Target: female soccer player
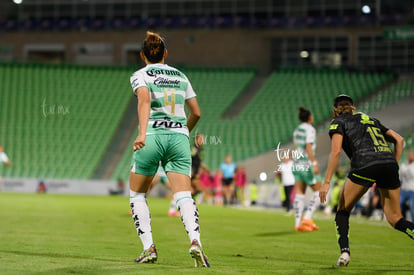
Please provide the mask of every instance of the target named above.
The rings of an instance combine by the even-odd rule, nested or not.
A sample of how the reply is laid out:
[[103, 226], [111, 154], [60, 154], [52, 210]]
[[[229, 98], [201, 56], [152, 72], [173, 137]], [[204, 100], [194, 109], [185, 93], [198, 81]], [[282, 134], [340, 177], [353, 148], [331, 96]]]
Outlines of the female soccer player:
[[[349, 215], [355, 204], [368, 189], [375, 183], [379, 189], [384, 212], [388, 222], [396, 229], [405, 233], [410, 237], [414, 239], [414, 224], [404, 219], [401, 213], [399, 200], [400, 196], [400, 184], [398, 170], [398, 163], [403, 149], [403, 138], [394, 131], [385, 127], [376, 119], [362, 113], [356, 113], [352, 98], [346, 95], [339, 95], [334, 101], [334, 119], [331, 123], [329, 133], [331, 140], [331, 150], [324, 182], [320, 191], [320, 202], [325, 202], [331, 179], [339, 160], [342, 148], [351, 160], [351, 168], [339, 198], [338, 209], [335, 219], [339, 245], [341, 250], [341, 254], [336, 264], [338, 266], [348, 266], [350, 259], [350, 254], [348, 234], [349, 230]], [[393, 153], [386, 141], [394, 143], [394, 153]]]
[[[138, 117], [139, 123], [138, 136], [133, 143], [134, 153], [132, 159], [130, 177], [130, 204], [132, 211], [132, 216], [139, 236], [142, 242], [144, 250], [135, 262], [142, 263], [153, 262], [157, 260], [157, 251], [153, 241], [150, 220], [150, 214], [146, 199], [146, 195], [160, 162], [170, 182], [174, 198], [191, 243], [189, 252], [194, 259], [196, 267], [210, 267], [201, 247], [198, 209], [191, 195], [190, 171], [191, 167], [191, 157], [189, 139], [189, 132], [193, 129], [200, 117], [201, 113], [196, 99], [196, 95], [188, 79], [182, 72], [164, 63], [167, 53], [164, 40], [157, 33], [147, 32], [140, 55], [146, 66], [133, 74], [130, 79], [131, 85], [134, 93], [138, 99]], [[184, 104], [188, 107], [190, 113], [187, 121]]]
[[[294, 201], [295, 219], [295, 231], [307, 232], [319, 229], [319, 227], [313, 222], [312, 217], [315, 210], [319, 207], [320, 203], [319, 196], [320, 182], [316, 180], [315, 174], [319, 174], [319, 165], [315, 157], [316, 141], [316, 133], [315, 129], [312, 125], [313, 121], [313, 116], [310, 110], [300, 107], [299, 110], [299, 119], [301, 123], [295, 130], [293, 134], [294, 143], [297, 149], [294, 158], [293, 172], [295, 179], [295, 189], [296, 193]], [[302, 216], [305, 205], [305, 194], [307, 186], [310, 186], [314, 192], [313, 196], [307, 207], [307, 210], [302, 220]]]

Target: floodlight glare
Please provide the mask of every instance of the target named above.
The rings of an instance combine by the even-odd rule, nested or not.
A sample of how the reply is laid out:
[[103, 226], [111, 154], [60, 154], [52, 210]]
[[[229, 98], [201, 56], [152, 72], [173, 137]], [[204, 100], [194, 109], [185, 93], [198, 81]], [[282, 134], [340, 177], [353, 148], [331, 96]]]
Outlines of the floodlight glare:
[[309, 56], [309, 52], [305, 50], [304, 50], [300, 52], [300, 57], [303, 58], [308, 58]]
[[363, 5], [361, 9], [363, 11], [361, 12], [365, 14], [369, 14], [371, 13], [371, 9], [369, 5]]
[[262, 181], [266, 181], [267, 179], [267, 174], [265, 172], [261, 172], [259, 175], [260, 180]]

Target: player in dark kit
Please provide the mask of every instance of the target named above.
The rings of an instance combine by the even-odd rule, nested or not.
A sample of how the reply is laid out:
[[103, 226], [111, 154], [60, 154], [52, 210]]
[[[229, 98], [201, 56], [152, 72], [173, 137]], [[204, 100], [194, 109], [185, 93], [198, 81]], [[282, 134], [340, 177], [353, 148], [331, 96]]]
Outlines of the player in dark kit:
[[[334, 119], [331, 123], [329, 133], [331, 140], [331, 150], [324, 182], [320, 190], [320, 201], [325, 203], [331, 179], [337, 166], [342, 148], [351, 160], [351, 168], [339, 198], [338, 209], [335, 219], [339, 246], [341, 250], [341, 254], [336, 264], [338, 266], [347, 266], [350, 260], [349, 240], [348, 238], [350, 213], [355, 204], [368, 189], [375, 183], [379, 189], [381, 196], [381, 201], [387, 221], [396, 229], [405, 233], [414, 240], [414, 224], [404, 219], [401, 213], [399, 200], [400, 196], [400, 184], [398, 170], [398, 164], [402, 151], [404, 140], [398, 133], [382, 125], [378, 120], [361, 113], [356, 113], [352, 98], [346, 95], [339, 95], [334, 102]], [[395, 143], [393, 153], [387, 142]]]

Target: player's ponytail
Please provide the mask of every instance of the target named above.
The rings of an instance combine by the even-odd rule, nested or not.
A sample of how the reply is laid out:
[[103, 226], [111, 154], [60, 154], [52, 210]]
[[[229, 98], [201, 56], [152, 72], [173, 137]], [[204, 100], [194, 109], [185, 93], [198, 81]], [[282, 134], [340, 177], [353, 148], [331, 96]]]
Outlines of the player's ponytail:
[[144, 40], [143, 44], [142, 51], [149, 62], [153, 63], [157, 63], [161, 61], [163, 59], [164, 55], [165, 47], [165, 43], [163, 39], [159, 34], [148, 31], [147, 31], [145, 40]]
[[299, 106], [299, 116], [298, 116], [300, 121], [303, 122], [308, 122], [311, 115], [312, 114], [310, 110], [306, 109], [305, 108], [301, 106], [300, 108]]

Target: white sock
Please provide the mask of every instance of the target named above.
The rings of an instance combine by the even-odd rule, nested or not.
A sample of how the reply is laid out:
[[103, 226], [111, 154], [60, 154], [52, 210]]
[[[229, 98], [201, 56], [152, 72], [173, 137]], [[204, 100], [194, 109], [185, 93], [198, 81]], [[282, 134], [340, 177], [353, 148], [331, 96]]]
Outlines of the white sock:
[[295, 196], [294, 205], [293, 205], [295, 212], [295, 226], [300, 226], [301, 224], [301, 220], [304, 209], [304, 202], [305, 196], [302, 194], [296, 194]]
[[304, 217], [306, 219], [311, 219], [313, 214], [318, 208], [320, 204], [319, 191], [315, 191], [312, 198], [309, 203], [307, 210]]
[[198, 210], [194, 201], [191, 196], [191, 191], [182, 191], [174, 194], [174, 198], [176, 202], [177, 207], [180, 212], [182, 221], [187, 232], [189, 237], [190, 241], [197, 240], [201, 247], [200, 235], [199, 218]]
[[153, 243], [152, 233], [151, 228], [151, 219], [145, 193], [138, 193], [130, 190], [130, 205], [132, 212], [132, 217], [139, 236], [142, 242], [144, 250], [149, 248]]

